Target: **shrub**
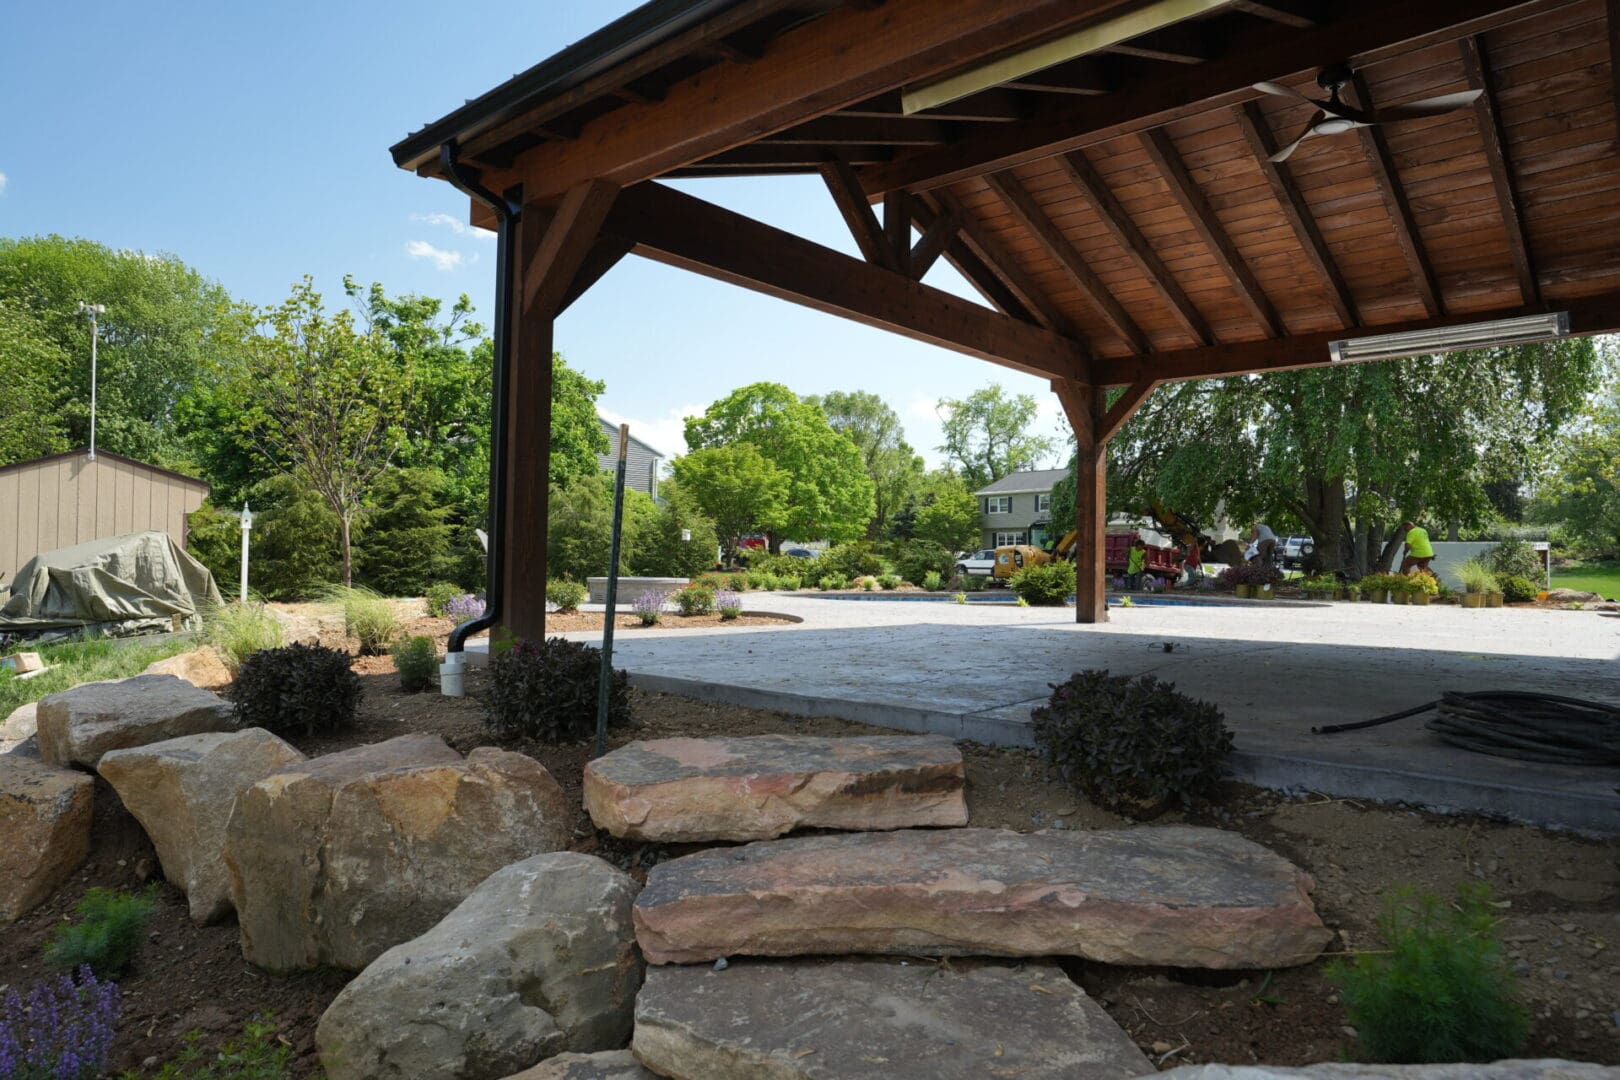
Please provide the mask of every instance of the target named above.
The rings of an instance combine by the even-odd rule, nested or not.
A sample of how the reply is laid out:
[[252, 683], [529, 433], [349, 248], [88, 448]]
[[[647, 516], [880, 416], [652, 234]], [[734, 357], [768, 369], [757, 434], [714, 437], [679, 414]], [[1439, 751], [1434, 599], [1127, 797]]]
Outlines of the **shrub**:
[[883, 573], [885, 569], [880, 558], [873, 552], [871, 544], [865, 541], [857, 541], [836, 546], [824, 554], [816, 563], [823, 575], [834, 574], [850, 579]]
[[877, 590], [877, 578], [870, 576], [860, 578], [860, 586], [863, 591], [872, 592]]
[[244, 662], [233, 684], [232, 697], [239, 727], [260, 727], [277, 734], [302, 734], [308, 736], [352, 727], [362, 691], [359, 679], [350, 668], [350, 659], [345, 652], [320, 646], [296, 643], [283, 647], [258, 651]]
[[119, 988], [114, 982], [98, 980], [87, 965], [77, 972], [34, 984], [25, 997], [12, 988], [0, 996], [0, 1076], [13, 1080], [87, 1080], [102, 1075], [112, 1046], [121, 1007]]
[[929, 573], [937, 573], [942, 581], [949, 578], [954, 568], [954, 557], [951, 552], [940, 545], [924, 541], [914, 541], [899, 548], [895, 557], [896, 572], [905, 580], [918, 585], [924, 585], [924, 580]]
[[742, 611], [742, 599], [739, 593], [729, 590], [722, 590], [714, 594], [714, 605], [724, 622], [738, 618]]
[[901, 577], [895, 574], [884, 574], [877, 579], [880, 588], [886, 591], [892, 591], [897, 589], [902, 582]]
[[747, 575], [739, 572], [723, 576], [723, 587], [739, 592], [746, 592], [751, 588]]
[[1336, 592], [1340, 585], [1338, 578], [1332, 574], [1317, 574], [1305, 578], [1299, 584], [1302, 590], [1309, 593]]
[[[250, 559], [250, 586], [264, 596], [279, 600], [300, 600], [317, 596], [341, 578], [340, 521], [321, 496], [303, 487], [295, 477], [281, 474], [254, 486], [248, 494], [254, 515]], [[221, 580], [235, 580], [235, 573], [229, 572]]]
[[819, 587], [825, 591], [835, 591], [849, 588], [850, 582], [848, 578], [841, 574], [832, 573], [823, 575], [819, 581]]
[[964, 605], [969, 601], [965, 592], [956, 592], [952, 598], [955, 603]]
[[1528, 578], [1517, 575], [1498, 575], [1497, 579], [1499, 591], [1503, 594], [1504, 601], [1510, 603], [1522, 603], [1536, 600], [1539, 594], [1537, 586]]
[[1152, 677], [1111, 676], [1107, 670], [1088, 670], [1073, 675], [1065, 684], [1055, 685], [1048, 703], [1032, 711], [1036, 746], [1066, 780], [1103, 806], [1154, 811], [1173, 799], [1186, 805], [1210, 790], [1223, 774], [1225, 758], [1234, 744], [1221, 712], [1213, 705], [1176, 692], [1173, 685]]
[[[601, 650], [584, 643], [555, 638], [540, 642], [523, 640], [491, 661], [489, 687], [484, 702], [487, 728], [498, 738], [527, 737], [554, 744], [586, 738], [595, 732], [601, 660]], [[608, 724], [615, 727], [631, 719], [627, 672], [618, 669], [610, 677]]]
[[[639, 533], [630, 560], [631, 573], [642, 576], [662, 576], [693, 577], [713, 566], [718, 543], [713, 522], [688, 504], [683, 494], [678, 492], [653, 513]], [[683, 534], [690, 534], [690, 539], [683, 538]]]
[[436, 646], [433, 638], [419, 635], [408, 638], [393, 645], [390, 651], [399, 675], [402, 690], [407, 693], [417, 693], [430, 688], [438, 659]]
[[1388, 953], [1358, 955], [1352, 963], [1336, 963], [1327, 968], [1327, 977], [1340, 986], [1348, 1018], [1355, 1028], [1361, 1055], [1370, 1061], [1396, 1063], [1487, 1062], [1515, 1056], [1529, 1033], [1529, 1015], [1518, 1000], [1516, 981], [1497, 941], [1488, 887], [1465, 883], [1455, 905], [1441, 903], [1435, 896], [1407, 891], [1389, 900], [1379, 925]]
[[1406, 581], [1404, 575], [1390, 573], [1368, 574], [1360, 580], [1359, 585], [1363, 593], [1381, 592], [1400, 592], [1406, 590]]
[[750, 589], [765, 590], [774, 588], [776, 579], [773, 575], [765, 571], [751, 569], [745, 575]]
[[358, 639], [360, 656], [381, 655], [402, 630], [403, 625], [391, 601], [370, 589], [357, 587], [331, 589], [326, 597], [341, 608], [344, 618], [346, 635]]
[[923, 577], [922, 581], [917, 583], [924, 589], [931, 592], [940, 590], [944, 581], [943, 575], [936, 571], [928, 571]]
[[452, 582], [435, 582], [424, 591], [427, 613], [433, 618], [445, 618], [448, 614], [448, 606], [453, 599], [462, 594], [462, 590]]
[[1030, 565], [1016, 572], [1009, 580], [1009, 586], [1015, 594], [1035, 606], [1062, 606], [1076, 590], [1076, 573], [1074, 563], [1060, 560], [1039, 565]]
[[483, 597], [470, 594], [463, 594], [451, 599], [446, 606], [446, 615], [459, 624], [479, 617], [485, 612], [485, 601]]
[[1440, 584], [1437, 578], [1428, 573], [1420, 572], [1403, 576], [1407, 578], [1407, 591], [1417, 593], [1425, 593], [1431, 596], [1438, 596], [1440, 591]]
[[45, 960], [53, 968], [71, 970], [87, 968], [101, 979], [118, 978], [129, 968], [145, 936], [147, 926], [156, 911], [156, 887], [152, 886], [137, 894], [99, 887], [89, 889], [74, 910], [75, 920], [58, 928], [46, 949]]
[[961, 590], [969, 593], [985, 591], [988, 584], [988, 577], [983, 575], [966, 574], [959, 576], [958, 583]]
[[446, 478], [440, 470], [429, 468], [390, 469], [381, 474], [371, 497], [372, 503], [354, 545], [355, 577], [369, 587], [390, 596], [420, 596], [431, 583], [453, 576], [456, 568], [452, 550], [453, 527], [448, 520], [452, 508], [445, 501]]
[[781, 554], [771, 555], [767, 549], [745, 549], [741, 554], [750, 573], [774, 574], [780, 576], [799, 576], [807, 564], [815, 564], [817, 560], [803, 559]]
[[649, 590], [642, 593], [633, 603], [633, 610], [640, 620], [643, 626], [652, 626], [660, 621], [664, 604], [666, 600], [666, 593], [654, 590]]
[[[152, 1080], [290, 1080], [292, 1073], [292, 1046], [277, 1037], [276, 1029], [267, 1018], [255, 1018], [246, 1024], [242, 1038], [226, 1042], [217, 1052], [204, 1050], [200, 1033], [187, 1033], [181, 1053], [152, 1075]], [[133, 1080], [133, 1074], [126, 1074], [125, 1080]]]
[[1540, 578], [1546, 572], [1541, 558], [1528, 542], [1517, 539], [1505, 539], [1494, 548], [1482, 555], [1487, 566], [1498, 575], [1517, 576], [1532, 580]]
[[1477, 558], [1471, 558], [1459, 564], [1455, 569], [1455, 575], [1462, 585], [1465, 592], [1482, 594], [1495, 591], [1496, 587], [1495, 575], [1483, 561]]
[[207, 613], [205, 639], [218, 650], [227, 666], [236, 672], [248, 657], [261, 650], [279, 647], [284, 641], [284, 626], [263, 603], [223, 603]]
[[674, 601], [683, 615], [689, 616], [710, 614], [714, 610], [716, 599], [716, 590], [704, 585], [690, 584], [674, 593]]
[[778, 578], [778, 588], [785, 591], [797, 591], [803, 587], [803, 580], [800, 576], [794, 575], [790, 575]]
[[589, 595], [587, 587], [576, 582], [565, 580], [551, 580], [546, 584], [546, 600], [555, 605], [559, 613], [574, 613]]

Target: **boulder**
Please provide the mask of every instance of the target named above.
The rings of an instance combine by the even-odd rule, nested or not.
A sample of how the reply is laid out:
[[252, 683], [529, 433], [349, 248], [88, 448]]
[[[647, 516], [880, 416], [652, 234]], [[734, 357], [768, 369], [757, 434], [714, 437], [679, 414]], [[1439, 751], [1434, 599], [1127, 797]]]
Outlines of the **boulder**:
[[504, 1080], [658, 1080], [657, 1076], [639, 1063], [632, 1052], [626, 1049], [588, 1054], [563, 1054], [549, 1059], [531, 1068], [512, 1075]]
[[0, 921], [13, 921], [49, 897], [85, 859], [90, 848], [94, 780], [88, 775], [12, 754], [0, 756]]
[[36, 736], [38, 702], [31, 702], [20, 706], [11, 712], [4, 722], [0, 722], [0, 754], [10, 753], [23, 743]]
[[584, 771], [584, 801], [594, 823], [617, 837], [662, 842], [769, 839], [802, 827], [861, 830], [882, 830], [920, 826], [963, 826], [968, 822], [963, 757], [953, 741], [943, 736], [887, 736], [856, 738], [822, 738], [769, 735], [733, 738], [675, 738], [634, 742], [586, 764]]
[[951, 968], [873, 960], [738, 961], [719, 973], [706, 966], [650, 969], [636, 1007], [633, 1048], [637, 1058], [656, 1074], [712, 1080], [813, 1080], [869, 1077], [878, 1080], [982, 1080], [987, 1077], [1018, 1077], [1022, 1080], [1124, 1080], [1153, 1072], [1153, 1067], [1125, 1032], [1055, 965], [1043, 962], [1016, 966], [967, 963]]
[[1620, 1080], [1620, 1067], [1573, 1062], [1555, 1059], [1505, 1060], [1490, 1064], [1444, 1064], [1378, 1065], [1329, 1063], [1298, 1067], [1211, 1064], [1182, 1066], [1165, 1072], [1152, 1074], [1155, 1080]]
[[539, 855], [497, 871], [426, 934], [382, 953], [337, 996], [320, 1020], [315, 1040], [328, 1080], [496, 1080], [537, 1061], [565, 1051], [588, 1052], [624, 1046], [630, 1035], [635, 997], [642, 980], [642, 964], [635, 947], [630, 912], [638, 887], [628, 875], [592, 855], [561, 852]]
[[1555, 603], [1591, 603], [1604, 601], [1605, 597], [1598, 593], [1589, 591], [1566, 588], [1554, 588], [1547, 593], [1547, 601]]
[[305, 760], [302, 753], [266, 730], [254, 728], [236, 732], [208, 732], [105, 753], [97, 768], [152, 840], [166, 879], [186, 893], [192, 920], [199, 925], [226, 916], [232, 909], [230, 882], [223, 861], [226, 825], [239, 793], [259, 779]]
[[1331, 938], [1309, 900], [1313, 879], [1283, 858], [1233, 832], [1178, 826], [1087, 832], [1052, 831], [1027, 834], [991, 829], [922, 830], [799, 837], [705, 851], [661, 863], [652, 869], [635, 909], [638, 940], [650, 964], [688, 963], [735, 955], [874, 954], [1025, 956], [1069, 955], [1114, 964], [1224, 969], [1271, 968], [1306, 964]]
[[259, 780], [240, 794], [227, 826], [225, 856], [245, 959], [280, 973], [326, 965], [359, 971], [389, 948], [425, 933], [494, 871], [534, 855], [563, 848], [571, 838], [576, 812], [549, 771], [529, 757], [488, 747], [474, 750], [464, 761], [437, 736], [414, 734], [313, 759]]
[[235, 726], [232, 706], [214, 694], [171, 675], [141, 675], [126, 679], [83, 684], [40, 700], [38, 711], [38, 741], [43, 759], [54, 764], [75, 765], [94, 770], [105, 752], [204, 732], [232, 730]]
[[172, 675], [203, 689], [218, 690], [228, 686], [232, 681], [232, 673], [216, 649], [209, 645], [154, 662], [146, 668], [142, 674], [163, 674]]

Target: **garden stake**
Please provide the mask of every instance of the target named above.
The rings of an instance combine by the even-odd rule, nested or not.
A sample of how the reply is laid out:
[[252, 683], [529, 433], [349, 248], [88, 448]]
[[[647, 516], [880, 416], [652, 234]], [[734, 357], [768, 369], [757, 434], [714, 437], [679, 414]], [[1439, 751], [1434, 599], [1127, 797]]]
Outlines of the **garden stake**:
[[606, 601], [606, 607], [597, 703], [596, 732], [596, 756], [600, 757], [606, 753], [607, 726], [612, 668], [612, 655], [623, 509], [628, 443], [628, 424], [621, 424], [619, 429], [614, 501]]

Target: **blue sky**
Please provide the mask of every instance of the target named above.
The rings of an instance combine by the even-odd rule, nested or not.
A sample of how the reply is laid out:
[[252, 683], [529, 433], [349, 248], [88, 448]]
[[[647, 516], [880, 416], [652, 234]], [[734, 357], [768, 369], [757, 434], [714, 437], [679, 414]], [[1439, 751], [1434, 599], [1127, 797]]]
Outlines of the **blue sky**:
[[[0, 42], [0, 236], [52, 233], [87, 237], [114, 247], [176, 254], [244, 300], [273, 304], [306, 272], [335, 301], [343, 274], [449, 300], [465, 291], [487, 318], [492, 309], [493, 235], [466, 228], [467, 202], [443, 182], [424, 180], [394, 168], [386, 149], [399, 138], [632, 8], [626, 0], [516, 4], [281, 0], [273, 4], [150, 3], [12, 4]], [[863, 389], [880, 394], [900, 413], [910, 442], [934, 464], [941, 439], [933, 402], [994, 382], [1037, 396], [1042, 429], [1061, 438], [1068, 432], [1043, 381], [632, 257], [623, 262], [559, 320], [556, 341], [572, 364], [606, 383], [601, 409], [668, 454], [682, 451], [680, 418], [750, 380], [775, 379], [802, 393]], [[851, 253], [856, 250], [819, 179], [698, 180], [684, 185], [695, 194]], [[977, 299], [967, 285], [941, 262], [928, 283]]]

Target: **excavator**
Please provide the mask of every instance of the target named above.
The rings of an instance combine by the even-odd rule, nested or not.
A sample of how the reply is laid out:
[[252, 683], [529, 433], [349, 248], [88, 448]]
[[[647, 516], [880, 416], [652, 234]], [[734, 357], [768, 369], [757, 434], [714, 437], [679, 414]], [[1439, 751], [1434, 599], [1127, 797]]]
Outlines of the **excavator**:
[[[1195, 542], [1200, 542], [1202, 534], [1197, 524], [1154, 499], [1147, 508], [1148, 513], [1163, 532], [1174, 541], [1175, 547], [1148, 545], [1147, 571], [1179, 578], [1181, 571], [1181, 554]], [[1041, 565], [1051, 561], [1072, 559], [1079, 530], [1071, 530], [1047, 548], [1028, 545], [998, 546], [992, 574], [994, 580], [1004, 583], [1024, 567]], [[1124, 572], [1130, 544], [1136, 536], [1135, 530], [1105, 536], [1105, 569]]]

